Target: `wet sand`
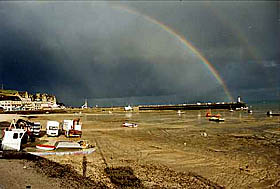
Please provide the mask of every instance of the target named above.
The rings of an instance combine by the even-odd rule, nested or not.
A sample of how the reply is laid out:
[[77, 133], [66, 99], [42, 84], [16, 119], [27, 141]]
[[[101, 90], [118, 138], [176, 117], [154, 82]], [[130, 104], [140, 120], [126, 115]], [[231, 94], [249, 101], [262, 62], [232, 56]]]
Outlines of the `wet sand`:
[[[60, 120], [80, 117], [83, 122], [83, 134], [82, 139], [88, 140], [98, 148], [95, 153], [86, 156], [86, 177], [103, 187], [114, 188], [198, 188], [217, 188], [221, 187], [232, 188], [280, 188], [280, 122], [279, 117], [266, 117], [264, 113], [249, 114], [245, 112], [235, 112], [231, 113], [226, 110], [221, 111], [212, 111], [212, 113], [220, 113], [227, 120], [223, 123], [210, 122], [205, 118], [206, 111], [185, 111], [182, 115], [174, 111], [156, 112], [112, 112], [106, 111], [93, 114], [61, 114], [39, 116], [31, 118], [31, 121], [40, 121], [44, 127], [47, 120]], [[72, 168], [78, 175], [83, 175], [83, 156], [48, 156], [47, 159]], [[139, 124], [138, 128], [122, 128], [122, 122], [131, 122]], [[45, 135], [41, 140], [50, 140]], [[59, 137], [64, 140], [64, 135]]]

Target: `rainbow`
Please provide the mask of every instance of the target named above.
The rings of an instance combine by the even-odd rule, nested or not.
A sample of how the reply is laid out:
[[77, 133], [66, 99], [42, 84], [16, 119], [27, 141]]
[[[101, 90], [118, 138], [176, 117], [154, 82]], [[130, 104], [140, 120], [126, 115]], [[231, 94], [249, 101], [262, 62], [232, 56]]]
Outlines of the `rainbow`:
[[228, 88], [225, 83], [219, 75], [219, 74], [217, 71], [209, 61], [203, 56], [201, 52], [200, 52], [182, 35], [178, 33], [178, 32], [156, 19], [144, 14], [141, 14], [141, 13], [137, 11], [122, 5], [123, 6], [117, 5], [115, 5], [111, 7], [113, 8], [121, 11], [125, 11], [129, 13], [140, 17], [153, 24], [157, 25], [167, 32], [173, 36], [178, 40], [185, 46], [189, 49], [199, 58], [200, 58], [203, 63], [207, 68], [213, 75], [221, 86], [223, 87], [225, 93], [230, 101], [233, 101], [233, 98], [230, 93]]

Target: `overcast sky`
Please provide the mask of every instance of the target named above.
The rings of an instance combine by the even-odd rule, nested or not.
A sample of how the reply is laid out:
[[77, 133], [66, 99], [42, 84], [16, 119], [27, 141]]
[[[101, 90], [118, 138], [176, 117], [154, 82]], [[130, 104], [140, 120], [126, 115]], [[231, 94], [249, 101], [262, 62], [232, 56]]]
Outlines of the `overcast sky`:
[[278, 2], [258, 2], [222, 1], [210, 2], [152, 1], [140, 2], [134, 1], [122, 2], [115, 1], [77, 2], [63, 1], [59, 2], [45, 1], [40, 2], [26, 1], [8, 2], [0, 2], [0, 80], [6, 89], [26, 90], [33, 93], [38, 92], [44, 92], [56, 95], [60, 101], [68, 105], [80, 106], [86, 97], [92, 107], [96, 104], [103, 105], [116, 105], [154, 103], [173, 103], [199, 101], [229, 101], [223, 87], [195, 53], [178, 39], [175, 34], [170, 33], [171, 29], [182, 36], [194, 46], [215, 68], [233, 97], [240, 95], [246, 100], [256, 100], [279, 99], [280, 77], [280, 35], [279, 31], [280, 17]]

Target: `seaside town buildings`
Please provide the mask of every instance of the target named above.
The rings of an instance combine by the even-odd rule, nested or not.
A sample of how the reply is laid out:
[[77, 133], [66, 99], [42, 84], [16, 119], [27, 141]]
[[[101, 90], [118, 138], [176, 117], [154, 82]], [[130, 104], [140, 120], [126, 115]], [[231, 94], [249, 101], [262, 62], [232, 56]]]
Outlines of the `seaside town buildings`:
[[37, 93], [35, 95], [27, 93], [26, 91], [22, 92], [17, 91], [13, 90], [0, 90], [0, 108], [4, 111], [28, 110], [48, 110], [59, 109], [60, 107], [61, 106], [57, 105], [56, 97], [53, 95]]

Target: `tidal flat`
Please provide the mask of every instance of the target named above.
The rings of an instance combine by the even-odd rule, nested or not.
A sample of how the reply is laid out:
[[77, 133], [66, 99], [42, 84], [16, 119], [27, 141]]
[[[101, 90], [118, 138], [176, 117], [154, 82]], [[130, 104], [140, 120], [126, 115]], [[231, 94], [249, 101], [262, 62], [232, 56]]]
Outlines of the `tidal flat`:
[[[95, 145], [97, 149], [95, 153], [87, 156], [87, 176], [93, 180], [97, 180], [109, 187], [142, 187], [146, 188], [161, 187], [167, 188], [176, 187], [205, 187], [209, 186], [220, 187], [247, 188], [280, 187], [280, 124], [279, 117], [267, 117], [263, 112], [249, 114], [245, 111], [230, 112], [226, 110], [212, 111], [212, 114], [220, 113], [226, 121], [221, 123], [211, 122], [205, 117], [207, 111], [184, 111], [180, 113], [173, 111], [147, 112], [119, 112], [105, 111], [93, 114], [52, 115], [42, 118], [46, 120], [57, 120], [70, 119], [79, 116], [83, 122], [83, 134], [82, 138]], [[49, 159], [59, 163], [72, 165], [75, 170], [82, 174], [82, 156], [50, 156]], [[123, 122], [138, 123], [138, 128], [126, 128], [121, 126]], [[44, 121], [39, 116], [36, 120]]]
[[[44, 128], [47, 120], [58, 120], [81, 118], [83, 125], [83, 132], [82, 139], [87, 140], [96, 147], [96, 151], [84, 157], [71, 155], [61, 156], [44, 156], [48, 160], [70, 168], [79, 175], [83, 175], [89, 180], [101, 187], [114, 188], [224, 188], [280, 188], [280, 117], [267, 117], [263, 111], [249, 114], [245, 111], [212, 110], [212, 114], [221, 114], [225, 122], [211, 122], [205, 117], [206, 111], [200, 111], [160, 111], [138, 112], [123, 112], [105, 111], [93, 113], [60, 114], [38, 115], [30, 118], [31, 121], [40, 121]], [[127, 128], [122, 126], [123, 122], [138, 123], [138, 128]], [[39, 140], [64, 140], [66, 136], [62, 135], [58, 138], [44, 136]], [[91, 188], [92, 186], [86, 184], [84, 188]], [[86, 167], [82, 165], [86, 157]]]

